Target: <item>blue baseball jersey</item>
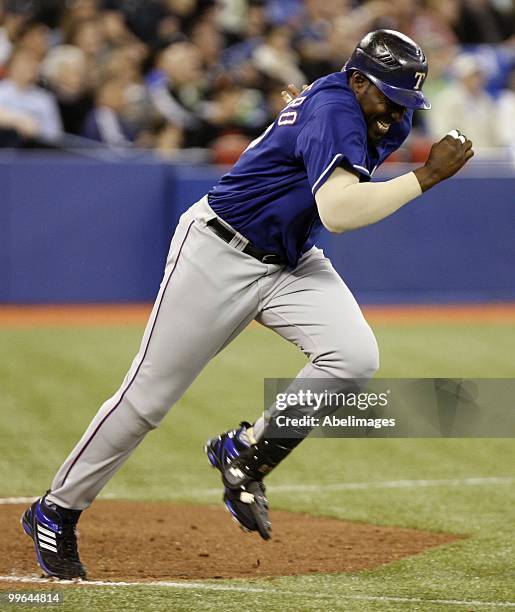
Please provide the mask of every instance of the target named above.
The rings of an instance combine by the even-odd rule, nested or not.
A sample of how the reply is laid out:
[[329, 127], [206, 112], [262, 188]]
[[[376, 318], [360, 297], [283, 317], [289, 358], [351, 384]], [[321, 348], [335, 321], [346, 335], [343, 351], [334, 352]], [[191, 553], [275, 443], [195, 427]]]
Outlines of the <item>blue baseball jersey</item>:
[[313, 246], [322, 227], [315, 200], [316, 192], [337, 166], [341, 165], [358, 173], [361, 180], [368, 181], [375, 170], [387, 156], [401, 145], [411, 130], [412, 111], [406, 111], [403, 120], [392, 125], [379, 146], [368, 141], [365, 119], [354, 93], [349, 86], [347, 72], [337, 72], [317, 80], [304, 92], [285, 107], [274, 122], [262, 135], [252, 142], [233, 167], [208, 193], [209, 204], [218, 215], [260, 249], [280, 255], [291, 267], [295, 267], [301, 254]]

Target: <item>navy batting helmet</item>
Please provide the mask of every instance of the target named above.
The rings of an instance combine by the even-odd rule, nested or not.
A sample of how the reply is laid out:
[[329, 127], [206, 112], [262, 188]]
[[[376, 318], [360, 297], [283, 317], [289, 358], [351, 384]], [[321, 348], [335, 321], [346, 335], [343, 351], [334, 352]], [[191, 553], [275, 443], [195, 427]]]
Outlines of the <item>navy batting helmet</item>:
[[400, 32], [384, 29], [371, 32], [362, 39], [357, 46], [343, 68], [344, 71], [356, 70], [364, 75], [386, 96], [398, 105], [412, 109], [430, 109], [431, 105], [422, 92], [422, 87], [427, 76], [428, 68], [427, 60], [420, 46], [411, 39]]

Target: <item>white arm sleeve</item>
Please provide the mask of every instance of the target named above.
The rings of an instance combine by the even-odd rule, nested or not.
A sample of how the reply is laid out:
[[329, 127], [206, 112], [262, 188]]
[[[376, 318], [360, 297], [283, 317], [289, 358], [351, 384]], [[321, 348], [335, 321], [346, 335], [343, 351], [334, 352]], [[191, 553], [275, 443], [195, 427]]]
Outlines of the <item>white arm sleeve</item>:
[[372, 224], [388, 216], [422, 193], [421, 187], [417, 178], [413, 172], [408, 173], [388, 181], [371, 183], [359, 183], [358, 176], [338, 166], [323, 185], [317, 190], [315, 197], [320, 217], [324, 225], [329, 231], [338, 233]]

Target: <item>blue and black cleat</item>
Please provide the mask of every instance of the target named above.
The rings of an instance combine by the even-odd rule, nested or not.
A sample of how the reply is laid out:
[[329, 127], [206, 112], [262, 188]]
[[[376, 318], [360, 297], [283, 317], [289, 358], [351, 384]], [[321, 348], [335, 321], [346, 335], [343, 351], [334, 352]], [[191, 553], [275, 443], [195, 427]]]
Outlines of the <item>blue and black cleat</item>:
[[31, 537], [34, 543], [38, 563], [46, 575], [64, 579], [86, 578], [86, 571], [79, 558], [77, 547], [76, 524], [82, 511], [66, 509], [56, 505], [42, 497], [32, 504], [24, 513], [21, 518], [21, 523], [25, 533]]
[[220, 471], [224, 485], [223, 501], [234, 519], [244, 531], [257, 531], [264, 540], [270, 539], [271, 526], [268, 515], [268, 501], [265, 494], [265, 487], [261, 479], [244, 478], [244, 484], [228, 487], [224, 473], [232, 471], [239, 472], [243, 478], [243, 473], [237, 468], [230, 467], [232, 463], [251, 448], [252, 444], [247, 431], [251, 426], [248, 422], [242, 422], [239, 428], [229, 431], [208, 440], [205, 446], [205, 452], [212, 467]]
[[205, 451], [211, 465], [219, 470], [222, 474], [226, 467], [244, 451], [250, 448], [251, 444], [246, 431], [252, 426], [246, 422], [242, 422], [239, 428], [223, 433], [215, 438], [209, 439], [205, 446]]

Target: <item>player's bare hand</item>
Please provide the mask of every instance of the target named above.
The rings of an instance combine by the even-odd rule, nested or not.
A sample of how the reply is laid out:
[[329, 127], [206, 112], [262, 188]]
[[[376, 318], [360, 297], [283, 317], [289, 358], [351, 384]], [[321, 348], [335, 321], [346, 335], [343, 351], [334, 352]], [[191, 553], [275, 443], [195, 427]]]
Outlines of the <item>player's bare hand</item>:
[[303, 85], [301, 91], [293, 84], [288, 84], [285, 90], [281, 91], [281, 95], [285, 103], [288, 104], [294, 99], [300, 95], [308, 86], [307, 83]]
[[449, 134], [431, 147], [428, 159], [423, 167], [414, 170], [423, 192], [436, 184], [452, 176], [460, 170], [474, 155], [473, 144], [465, 135], [456, 130], [452, 130]]

